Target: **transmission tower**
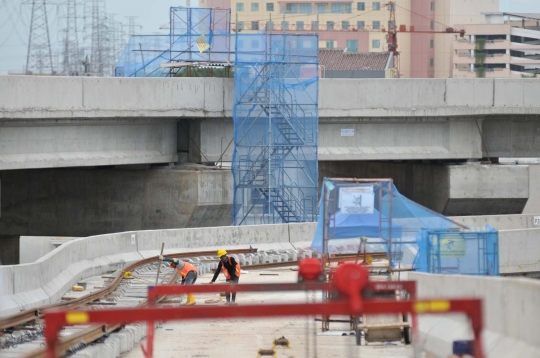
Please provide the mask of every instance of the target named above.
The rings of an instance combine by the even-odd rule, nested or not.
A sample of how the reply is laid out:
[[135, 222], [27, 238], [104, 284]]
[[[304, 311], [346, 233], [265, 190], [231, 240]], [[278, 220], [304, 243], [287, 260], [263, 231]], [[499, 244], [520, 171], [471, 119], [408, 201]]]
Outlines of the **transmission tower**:
[[25, 70], [26, 74], [38, 73], [39, 74], [54, 74], [52, 54], [47, 13], [47, 0], [32, 0], [32, 10], [26, 63]]
[[101, 0], [92, 0], [90, 9], [91, 15], [91, 26], [90, 24], [91, 34], [90, 59], [90, 74], [96, 76], [104, 76], [105, 69], [106, 51], [105, 33], [106, 28], [105, 23], [104, 5]]
[[66, 23], [63, 56], [63, 74], [67, 76], [74, 76], [81, 75], [83, 71], [83, 58], [79, 44], [77, 20], [77, 8], [78, 4], [76, 0], [68, 0], [65, 4], [67, 8]]
[[129, 20], [128, 27], [128, 36], [130, 37], [134, 35], [135, 35], [135, 28], [138, 27], [140, 28], [138, 29], [142, 29], [142, 26], [138, 24], [135, 23], [135, 19], [139, 17], [137, 16], [127, 16], [125, 17]]

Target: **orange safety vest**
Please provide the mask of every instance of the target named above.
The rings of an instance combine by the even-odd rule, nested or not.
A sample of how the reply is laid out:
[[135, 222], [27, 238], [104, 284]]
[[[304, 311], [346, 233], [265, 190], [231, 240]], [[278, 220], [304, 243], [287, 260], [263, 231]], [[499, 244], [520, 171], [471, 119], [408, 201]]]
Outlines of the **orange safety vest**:
[[186, 262], [184, 262], [184, 266], [182, 269], [178, 269], [177, 267], [177, 272], [185, 279], [187, 275], [190, 271], [194, 271], [195, 273], [199, 273], [198, 272], [195, 266], [190, 263]]
[[[241, 269], [240, 265], [238, 261], [236, 261], [236, 265], [235, 276], [239, 278], [241, 273]], [[231, 278], [229, 273], [222, 261], [222, 271], [227, 280]], [[230, 266], [231, 264], [231, 258], [229, 255], [228, 260]]]

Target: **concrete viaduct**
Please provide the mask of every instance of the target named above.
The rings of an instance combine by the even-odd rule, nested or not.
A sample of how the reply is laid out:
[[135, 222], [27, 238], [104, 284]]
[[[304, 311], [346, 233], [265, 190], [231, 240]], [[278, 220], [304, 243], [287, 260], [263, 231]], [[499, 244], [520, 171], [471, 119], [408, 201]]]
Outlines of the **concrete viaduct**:
[[[198, 166], [179, 167], [178, 163], [197, 163], [231, 159], [233, 80], [214, 78], [175, 78], [157, 79], [41, 77], [33, 76], [0, 76], [0, 239], [17, 238], [21, 235], [40, 236], [87, 236], [121, 231], [229, 225], [232, 200], [232, 181], [230, 171]], [[539, 211], [530, 199], [539, 195], [534, 181], [540, 174], [536, 167], [524, 165], [483, 165], [478, 162], [488, 157], [540, 157], [540, 80], [451, 79], [379, 80], [322, 79], [320, 83], [319, 176], [392, 177], [400, 191], [410, 198], [432, 209], [450, 216], [463, 215], [516, 214]], [[341, 129], [354, 129], [354, 136], [341, 136]]]
[[[205, 78], [152, 79], [14, 76], [0, 76], [0, 170], [38, 168], [139, 164], [176, 162], [178, 153], [188, 151], [191, 162], [217, 161], [232, 138], [232, 100], [234, 85], [233, 79]], [[540, 157], [540, 80], [475, 79], [418, 79], [391, 81], [383, 79], [356, 80], [340, 79], [321, 79], [320, 84], [319, 109], [320, 120], [319, 137], [319, 161], [414, 160], [444, 160], [510, 157]], [[354, 129], [354, 136], [341, 137], [341, 129]], [[222, 160], [231, 160], [232, 149], [229, 145]]]

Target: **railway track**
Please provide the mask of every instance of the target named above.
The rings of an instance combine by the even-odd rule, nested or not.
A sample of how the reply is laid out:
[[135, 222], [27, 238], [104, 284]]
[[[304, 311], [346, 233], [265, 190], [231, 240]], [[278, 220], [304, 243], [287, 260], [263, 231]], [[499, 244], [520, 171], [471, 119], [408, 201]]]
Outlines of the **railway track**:
[[[106, 309], [107, 305], [112, 304], [127, 307], [146, 306], [147, 287], [154, 284], [157, 272], [157, 255], [134, 263], [117, 272], [115, 276], [105, 276], [109, 281], [106, 286], [96, 291], [77, 298], [28, 310], [0, 320], [0, 333], [19, 329], [29, 331], [27, 342], [20, 342], [19, 349], [25, 344], [30, 345], [41, 338], [42, 328], [42, 316], [47, 310], [60, 308], [65, 309], [76, 309], [89, 304], [97, 309]], [[57, 356], [62, 356], [90, 343], [98, 340], [121, 328], [121, 325], [108, 326], [103, 325], [81, 327], [66, 327], [57, 346]], [[297, 265], [298, 261], [287, 261], [246, 265], [251, 269], [264, 269], [291, 266]], [[215, 250], [194, 252], [168, 254], [164, 257], [173, 257], [186, 259], [195, 257], [214, 256]], [[177, 271], [162, 270], [159, 280], [161, 284], [171, 284], [176, 282], [178, 278]], [[24, 352], [20, 349], [21, 354], [12, 356], [28, 358], [33, 357], [45, 357], [45, 349], [40, 347], [36, 349], [27, 348]], [[335, 261], [348, 261], [357, 259], [357, 254], [342, 254], [334, 258]], [[246, 254], [257, 252], [257, 249], [243, 249], [239, 250], [229, 250], [229, 254]], [[134, 278], [128, 279], [124, 278], [123, 272], [134, 272]], [[107, 297], [111, 298], [112, 294], [116, 302], [112, 303], [101, 300]], [[375, 258], [383, 258], [386, 253], [374, 253]]]
[[[21, 354], [17, 357], [45, 357], [45, 348], [29, 349], [23, 353], [25, 343], [29, 346], [33, 343], [27, 340], [35, 340], [40, 338], [42, 329], [42, 314], [51, 309], [74, 309], [91, 304], [98, 308], [102, 306], [107, 306], [108, 302], [100, 300], [112, 294], [122, 286], [122, 292], [118, 293], [117, 301], [122, 301], [123, 306], [143, 306], [147, 304], [146, 297], [147, 287], [154, 284], [157, 272], [157, 255], [140, 261], [130, 265], [119, 271], [105, 287], [81, 297], [24, 311], [18, 314], [0, 320], [0, 335], [14, 331], [22, 331], [35, 332], [24, 342], [18, 342]], [[93, 342], [119, 329], [120, 325], [109, 326], [100, 325], [68, 330], [74, 332], [61, 338], [57, 348], [57, 356], [65, 355], [70, 349]], [[215, 250], [194, 252], [168, 254], [164, 257], [188, 258], [200, 256], [215, 256]], [[177, 281], [178, 275], [176, 271], [162, 270], [160, 277], [161, 284], [171, 284]], [[123, 285], [124, 280], [124, 272], [136, 272], [136, 278]], [[251, 253], [257, 249], [243, 249], [239, 250], [229, 250], [229, 254], [246, 254]], [[146, 282], [142, 285], [139, 281]]]

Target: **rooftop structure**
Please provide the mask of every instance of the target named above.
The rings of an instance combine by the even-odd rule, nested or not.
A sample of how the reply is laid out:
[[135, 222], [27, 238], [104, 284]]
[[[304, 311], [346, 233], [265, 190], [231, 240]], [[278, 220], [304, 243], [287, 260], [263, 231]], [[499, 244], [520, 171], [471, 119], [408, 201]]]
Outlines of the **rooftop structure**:
[[463, 38], [454, 38], [453, 73], [453, 78], [472, 78], [476, 77], [497, 78], [521, 78], [538, 77], [540, 73], [540, 14], [506, 13], [484, 13], [485, 19], [484, 24], [476, 25], [464, 25], [467, 35]]
[[320, 76], [326, 78], [393, 78], [393, 55], [391, 52], [379, 53], [351, 53], [346, 49], [319, 49], [319, 62], [321, 70]]

